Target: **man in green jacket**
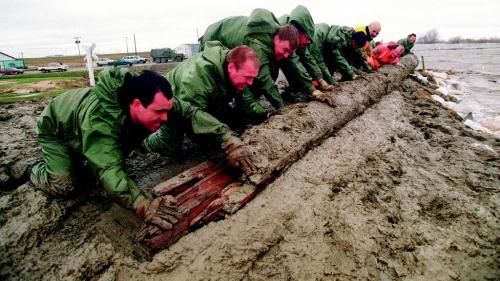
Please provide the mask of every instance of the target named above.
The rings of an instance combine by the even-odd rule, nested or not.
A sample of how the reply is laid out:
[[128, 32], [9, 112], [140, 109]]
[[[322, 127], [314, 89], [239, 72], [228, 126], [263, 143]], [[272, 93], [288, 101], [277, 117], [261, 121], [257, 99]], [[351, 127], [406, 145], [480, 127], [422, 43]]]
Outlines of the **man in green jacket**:
[[[299, 5], [292, 11], [290, 15], [284, 15], [278, 19], [281, 25], [292, 24], [299, 30], [299, 46], [295, 53], [288, 58], [288, 64], [283, 64], [282, 69], [284, 73], [293, 73], [292, 69], [289, 70], [289, 65], [297, 65], [302, 64], [312, 78], [318, 85], [318, 89], [325, 91], [329, 91], [333, 89], [333, 85], [329, 84], [323, 77], [323, 74], [310, 52], [309, 47], [313, 41], [315, 34], [315, 26], [311, 15], [306, 7]], [[303, 71], [303, 69], [297, 66], [297, 71]], [[289, 83], [294, 83], [295, 79], [290, 79]]]
[[398, 44], [403, 45], [405, 50], [402, 56], [409, 54], [415, 43], [416, 39], [416, 34], [414, 33], [407, 35], [407, 38], [400, 39], [398, 42]]
[[[249, 17], [239, 16], [226, 18], [209, 26], [200, 40], [200, 48], [203, 49], [205, 42], [216, 40], [221, 42], [225, 46], [229, 48], [233, 48], [240, 45], [246, 45], [250, 47], [259, 55], [260, 65], [259, 73], [253, 85], [243, 92], [243, 100], [257, 100], [262, 94], [266, 97], [274, 108], [278, 109], [283, 106], [283, 100], [278, 91], [275, 82], [278, 76], [280, 64], [287, 63], [286, 59], [292, 55], [299, 45], [299, 31], [292, 25], [287, 25], [281, 26], [276, 18], [270, 11], [263, 9], [255, 9]], [[320, 91], [315, 89], [310, 78], [306, 71], [295, 71], [296, 83], [301, 85], [304, 90], [312, 95], [314, 98], [334, 104], [333, 100]], [[268, 116], [270, 112], [262, 107], [259, 102], [254, 102], [245, 109], [245, 113], [253, 117], [264, 119]], [[291, 69], [303, 67], [301, 64], [296, 65], [290, 64]]]
[[[165, 75], [170, 84], [175, 97], [216, 117], [215, 121], [222, 127], [226, 126], [223, 122], [231, 124], [239, 124], [243, 116], [229, 105], [235, 98], [236, 104], [241, 104], [241, 94], [246, 87], [252, 85], [254, 78], [258, 75], [259, 61], [257, 55], [250, 47], [243, 45], [230, 50], [224, 47], [217, 41], [211, 41], [206, 43], [205, 49], [177, 66]], [[172, 143], [169, 139], [173, 127], [163, 124], [158, 131], [147, 138], [143, 145], [148, 151], [180, 150], [181, 143], [178, 143], [178, 147], [172, 147]], [[229, 142], [238, 141], [237, 137], [231, 136], [231, 141], [224, 136], [223, 142]], [[251, 171], [245, 165], [240, 168], [248, 175]], [[227, 161], [231, 165], [231, 161]]]
[[[165, 122], [174, 128], [178, 136], [184, 132], [199, 134], [212, 135], [222, 142], [231, 138], [231, 130], [226, 126], [222, 125], [210, 115], [178, 99], [174, 99], [170, 86], [165, 78], [153, 72], [145, 71], [139, 75], [124, 68], [108, 68], [99, 73], [99, 80], [95, 87], [68, 91], [52, 100], [42, 113], [37, 123], [38, 140], [42, 148], [44, 161], [34, 166], [31, 172], [30, 180], [35, 186], [51, 196], [65, 196], [72, 192], [79, 180], [74, 175], [85, 159], [93, 174], [99, 181], [104, 189], [124, 207], [133, 209], [137, 215], [146, 221], [167, 230], [179, 217], [170, 197], [159, 197], [151, 201], [129, 177], [123, 168], [124, 159], [128, 152], [139, 147], [146, 136], [155, 131]], [[245, 147], [241, 145], [235, 154], [241, 154]]]
[[321, 70], [325, 79], [331, 84], [335, 83], [332, 74], [337, 69], [342, 75], [342, 80], [353, 80], [357, 78], [356, 69], [352, 66], [350, 61], [354, 57], [360, 57], [357, 59], [364, 60], [362, 53], [357, 50], [366, 44], [366, 35], [362, 32], [356, 32], [352, 27], [338, 26], [334, 25], [330, 26], [326, 24], [322, 23], [316, 25], [316, 34], [310, 49], [311, 53], [315, 58], [317, 63]]

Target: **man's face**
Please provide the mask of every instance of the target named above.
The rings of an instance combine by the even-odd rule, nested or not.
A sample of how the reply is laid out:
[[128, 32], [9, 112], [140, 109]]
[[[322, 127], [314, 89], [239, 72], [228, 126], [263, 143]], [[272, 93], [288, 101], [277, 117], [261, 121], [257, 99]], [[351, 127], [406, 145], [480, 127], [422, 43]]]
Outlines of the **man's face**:
[[235, 87], [238, 91], [242, 91], [247, 85], [251, 86], [255, 77], [257, 77], [258, 73], [258, 68], [252, 60], [246, 60], [239, 70], [234, 63], [228, 63], [228, 69], [229, 77], [231, 82]]
[[299, 48], [302, 48], [311, 44], [312, 42], [305, 32], [299, 32]]
[[285, 40], [281, 40], [278, 35], [274, 35], [274, 53], [275, 59], [279, 61], [280, 60], [284, 59], [290, 56], [295, 50], [290, 47], [290, 42]]
[[410, 43], [414, 44], [416, 40], [416, 36], [410, 36], [409, 39]]
[[404, 47], [400, 45], [395, 49], [395, 53], [397, 56], [401, 56], [404, 52]]
[[374, 38], [377, 36], [378, 36], [378, 35], [380, 31], [375, 29], [373, 30], [371, 30], [370, 33], [371, 37]]
[[379, 22], [373, 22], [368, 25], [368, 29], [370, 33], [370, 36], [373, 38], [377, 37], [381, 31], [381, 26]]
[[139, 124], [147, 128], [150, 132], [154, 132], [158, 130], [163, 122], [166, 122], [168, 118], [168, 114], [169, 110], [173, 107], [174, 98], [168, 99], [165, 96], [160, 90], [155, 95], [155, 96], [152, 102], [146, 107], [143, 106], [139, 99], [134, 99], [130, 105], [130, 111], [133, 123], [135, 124]]

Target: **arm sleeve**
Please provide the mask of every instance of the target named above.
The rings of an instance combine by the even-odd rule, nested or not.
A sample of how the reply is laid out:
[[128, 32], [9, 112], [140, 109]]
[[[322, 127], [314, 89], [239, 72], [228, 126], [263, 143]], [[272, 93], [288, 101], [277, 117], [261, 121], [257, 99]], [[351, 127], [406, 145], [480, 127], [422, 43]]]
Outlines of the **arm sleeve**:
[[323, 53], [323, 49], [317, 45], [321, 44], [321, 42], [314, 43], [308, 47], [309, 51], [309, 53], [313, 59], [314, 59], [323, 79], [330, 84], [335, 84], [335, 81], [332, 76], [324, 60]]
[[176, 99], [173, 107], [169, 114], [169, 121], [163, 124], [158, 131], [152, 134], [143, 142], [142, 147], [146, 152], [157, 152], [164, 155], [175, 155], [179, 153], [181, 149], [185, 133], [196, 135], [212, 135], [218, 142], [223, 143], [227, 141], [233, 134], [229, 127], [211, 115], [179, 99]]
[[235, 99], [237, 104], [243, 109], [245, 115], [252, 117], [250, 118], [262, 119], [267, 115], [268, 111], [261, 105], [259, 101], [255, 99], [254, 95], [247, 86], [241, 93], [237, 94]]
[[287, 79], [293, 81], [297, 84], [299, 88], [307, 91], [307, 93], [310, 93], [315, 90], [315, 89], [312, 83], [312, 80], [308, 73], [306, 69], [302, 64], [299, 57], [295, 52], [290, 57], [286, 59], [281, 63], [281, 67]]
[[283, 100], [281, 96], [278, 91], [270, 72], [270, 67], [269, 56], [272, 56], [273, 54], [269, 52], [265, 46], [256, 39], [252, 38], [249, 38], [248, 44], [257, 54], [260, 60], [260, 66], [258, 75], [254, 81], [254, 86], [253, 84], [250, 91], [256, 91], [265, 96], [274, 108], [280, 108], [284, 106]]
[[352, 68], [352, 67], [347, 61], [342, 54], [339, 49], [335, 48], [334, 47], [331, 51], [331, 56], [334, 63], [342, 74], [343, 75], [345, 75], [351, 79], [354, 75], [355, 74], [353, 69]]
[[312, 54], [311, 52], [311, 48], [312, 47], [308, 46], [304, 48], [301, 48], [303, 49], [297, 51], [297, 55], [298, 55], [303, 65], [306, 69], [313, 80], [318, 80], [324, 77], [321, 70], [316, 60]]
[[121, 205], [127, 208], [133, 208], [136, 203], [141, 201], [146, 198], [137, 185], [127, 174], [123, 169], [124, 157], [119, 145], [118, 134], [114, 134], [109, 132], [116, 132], [107, 123], [101, 122], [93, 122], [90, 126], [86, 126], [88, 130], [82, 130], [83, 138], [83, 154], [86, 158], [92, 171], [101, 183], [104, 189]]

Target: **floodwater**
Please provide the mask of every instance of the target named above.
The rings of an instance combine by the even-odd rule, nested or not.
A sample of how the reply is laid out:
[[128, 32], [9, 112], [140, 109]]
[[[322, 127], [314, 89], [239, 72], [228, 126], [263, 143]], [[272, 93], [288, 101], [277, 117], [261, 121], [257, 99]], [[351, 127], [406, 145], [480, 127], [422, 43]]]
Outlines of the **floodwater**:
[[460, 101], [458, 104], [449, 106], [463, 116], [471, 113], [474, 121], [492, 132], [499, 131], [500, 125], [500, 43], [484, 43], [482, 44], [416, 44], [413, 51], [419, 58], [424, 57], [426, 69], [433, 71], [436, 76], [439, 86], [439, 91], [447, 95], [451, 95], [457, 97]]

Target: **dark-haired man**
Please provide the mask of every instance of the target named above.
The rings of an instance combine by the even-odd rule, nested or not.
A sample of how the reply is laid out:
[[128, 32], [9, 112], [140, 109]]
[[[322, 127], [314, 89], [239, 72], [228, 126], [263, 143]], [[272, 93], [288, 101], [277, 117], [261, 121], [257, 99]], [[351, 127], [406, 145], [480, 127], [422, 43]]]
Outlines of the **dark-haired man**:
[[[215, 40], [220, 42], [225, 46], [229, 48], [233, 48], [240, 45], [246, 45], [250, 47], [258, 54], [260, 61], [260, 66], [259, 73], [253, 85], [244, 91], [243, 96], [251, 106], [245, 109], [246, 113], [259, 119], [264, 119], [270, 115], [270, 112], [264, 108], [257, 100], [262, 94], [266, 97], [274, 108], [279, 108], [283, 106], [283, 100], [278, 91], [275, 82], [278, 76], [280, 65], [289, 61], [286, 59], [293, 55], [299, 44], [299, 30], [292, 24], [281, 25], [274, 15], [270, 11], [263, 9], [255, 9], [249, 17], [241, 16], [230, 17], [217, 22], [209, 26], [200, 40], [200, 46], [202, 50], [206, 42]], [[320, 91], [315, 89], [312, 83], [312, 80], [306, 71], [293, 71], [297, 67], [304, 67], [300, 64], [289, 65], [287, 72], [292, 73], [287, 76], [288, 79], [294, 79], [294, 83], [302, 86], [304, 91], [312, 95], [314, 98], [334, 104], [333, 100]]]
[[52, 100], [42, 113], [37, 123], [38, 141], [42, 148], [44, 161], [34, 166], [31, 172], [30, 181], [39, 189], [52, 196], [67, 196], [76, 186], [75, 172], [85, 159], [89, 168], [105, 190], [123, 206], [134, 210], [136, 214], [147, 222], [166, 229], [176, 222], [178, 215], [171, 207], [172, 203], [169, 198], [159, 197], [152, 201], [146, 197], [123, 169], [124, 158], [128, 151], [139, 147], [144, 139], [153, 132], [159, 129], [162, 123], [167, 122], [179, 131], [213, 135], [221, 141], [231, 136], [231, 131], [208, 114], [178, 99], [174, 99], [168, 81], [163, 77], [153, 72], [145, 71], [139, 75], [125, 68], [108, 68], [99, 73], [99, 80], [95, 87], [68, 91]]
[[[243, 116], [229, 105], [235, 99], [238, 108], [243, 102], [241, 94], [247, 86], [251, 86], [259, 71], [259, 60], [257, 55], [250, 47], [243, 45], [230, 50], [224, 47], [217, 41], [211, 41], [206, 43], [204, 50], [180, 64], [166, 74], [167, 79], [171, 85], [174, 96], [216, 117], [222, 128], [225, 123], [231, 125], [241, 124]], [[144, 143], [144, 148], [149, 151], [179, 151], [182, 144], [182, 138], [177, 137], [174, 129], [165, 122], [157, 132], [149, 136]], [[241, 147], [243, 143], [236, 136], [224, 135], [222, 140], [228, 156], [226, 161], [230, 167], [239, 168], [246, 174], [250, 174], [254, 166], [251, 156], [245, 151], [229, 153], [229, 149]]]

